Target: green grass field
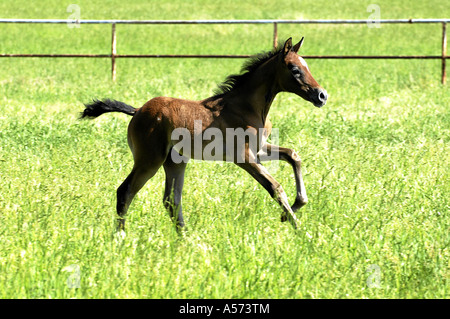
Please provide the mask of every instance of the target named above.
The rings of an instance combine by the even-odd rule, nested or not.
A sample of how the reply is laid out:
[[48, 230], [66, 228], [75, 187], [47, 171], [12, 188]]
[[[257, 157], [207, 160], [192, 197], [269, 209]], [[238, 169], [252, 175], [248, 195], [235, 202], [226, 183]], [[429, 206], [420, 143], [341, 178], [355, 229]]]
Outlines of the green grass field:
[[[125, 141], [129, 116], [109, 113], [93, 121], [78, 121], [84, 103], [93, 98], [113, 98], [139, 107], [150, 98], [161, 95], [197, 99], [208, 97], [227, 75], [238, 72], [244, 60], [198, 59], [122, 59], [117, 62], [117, 83], [111, 83], [109, 59], [13, 59], [1, 58], [0, 69], [0, 298], [450, 298], [450, 219], [449, 215], [450, 85], [440, 85], [440, 60], [309, 60], [310, 71], [330, 95], [326, 107], [319, 109], [291, 94], [279, 94], [269, 115], [280, 134], [280, 145], [296, 149], [302, 159], [309, 204], [296, 213], [302, 223], [298, 232], [279, 220], [281, 209], [257, 182], [233, 164], [190, 161], [186, 174], [183, 202], [187, 231], [178, 236], [162, 204], [164, 174], [162, 170], [140, 191], [129, 210], [126, 238], [114, 236], [115, 191], [132, 168], [132, 156]], [[82, 19], [368, 19], [368, 1], [205, 1], [107, 1], [77, 1]], [[272, 26], [117, 26], [118, 54], [166, 53], [195, 54], [252, 54], [271, 49]], [[440, 54], [441, 25], [383, 25], [378, 29], [365, 26], [281, 25], [280, 39], [305, 37], [302, 54]], [[0, 24], [0, 53], [110, 53], [110, 25], [85, 25], [70, 30], [66, 25], [22, 25]], [[449, 18], [450, 8], [444, 1], [382, 1], [377, 1], [381, 18]], [[68, 18], [68, 2], [47, 0], [35, 3], [7, 0], [0, 3], [0, 18]], [[273, 172], [293, 202], [295, 185], [291, 167], [283, 162]]]

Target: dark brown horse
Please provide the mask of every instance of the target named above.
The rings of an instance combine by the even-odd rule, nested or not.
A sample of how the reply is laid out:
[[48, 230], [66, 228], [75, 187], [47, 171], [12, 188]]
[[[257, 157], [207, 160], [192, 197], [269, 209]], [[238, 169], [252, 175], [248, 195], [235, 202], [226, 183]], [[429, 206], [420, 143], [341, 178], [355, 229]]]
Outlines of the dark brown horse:
[[[96, 117], [107, 112], [122, 112], [132, 116], [128, 129], [128, 142], [134, 158], [134, 168], [117, 190], [117, 199], [118, 229], [124, 230], [126, 213], [133, 198], [149, 179], [163, 166], [166, 174], [166, 181], [163, 201], [178, 229], [184, 226], [181, 202], [185, 168], [189, 158], [208, 160], [221, 160], [232, 161], [245, 170], [259, 182], [279, 204], [283, 210], [281, 221], [289, 220], [296, 229], [299, 221], [293, 213], [308, 202], [302, 177], [300, 157], [293, 150], [265, 143], [271, 131], [271, 123], [267, 118], [271, 104], [279, 92], [293, 92], [318, 107], [325, 105], [327, 98], [327, 93], [313, 78], [306, 63], [297, 53], [303, 43], [303, 39], [293, 47], [291, 37], [284, 45], [272, 51], [259, 55], [252, 59], [244, 66], [242, 74], [230, 76], [220, 87], [216, 95], [200, 101], [194, 101], [165, 97], [155, 97], [137, 109], [121, 102], [108, 100], [96, 101], [86, 106], [81, 117]], [[280, 184], [270, 175], [260, 161], [278, 159], [286, 161], [293, 167], [296, 185], [296, 196], [293, 206], [289, 205], [287, 196]]]

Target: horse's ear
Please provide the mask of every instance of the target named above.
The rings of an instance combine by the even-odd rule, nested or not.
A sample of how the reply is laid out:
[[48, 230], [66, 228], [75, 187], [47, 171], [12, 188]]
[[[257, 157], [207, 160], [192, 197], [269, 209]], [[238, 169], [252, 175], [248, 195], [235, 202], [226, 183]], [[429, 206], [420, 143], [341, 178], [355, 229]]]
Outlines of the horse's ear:
[[304, 37], [302, 37], [302, 39], [293, 47], [293, 51], [296, 53], [298, 52], [302, 45], [304, 40]]
[[283, 51], [284, 55], [286, 55], [291, 51], [292, 47], [292, 38], [290, 38], [285, 42]]

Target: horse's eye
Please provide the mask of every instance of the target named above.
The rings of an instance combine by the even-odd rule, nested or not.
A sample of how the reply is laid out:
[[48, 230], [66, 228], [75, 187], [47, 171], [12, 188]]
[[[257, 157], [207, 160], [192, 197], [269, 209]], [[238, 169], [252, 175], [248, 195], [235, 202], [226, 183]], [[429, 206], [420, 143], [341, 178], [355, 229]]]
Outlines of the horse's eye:
[[301, 70], [299, 68], [295, 67], [294, 66], [291, 70], [292, 74], [296, 77], [300, 77], [301, 75]]

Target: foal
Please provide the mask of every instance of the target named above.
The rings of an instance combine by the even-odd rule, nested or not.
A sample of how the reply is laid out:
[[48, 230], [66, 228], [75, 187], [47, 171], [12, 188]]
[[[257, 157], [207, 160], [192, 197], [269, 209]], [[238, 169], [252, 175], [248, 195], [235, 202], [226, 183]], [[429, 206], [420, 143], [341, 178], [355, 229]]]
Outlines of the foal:
[[[284, 45], [272, 51], [257, 56], [245, 64], [242, 74], [229, 76], [225, 82], [221, 84], [216, 95], [200, 101], [194, 101], [165, 97], [153, 98], [138, 109], [121, 102], [108, 100], [94, 102], [87, 105], [81, 117], [96, 117], [107, 112], [122, 112], [132, 116], [128, 129], [128, 142], [134, 158], [134, 168], [117, 190], [118, 229], [123, 231], [128, 207], [137, 193], [162, 165], [166, 175], [164, 198], [164, 204], [178, 229], [184, 226], [181, 202], [185, 168], [189, 158], [204, 160], [221, 160], [232, 161], [245, 170], [259, 182], [279, 204], [283, 210], [281, 221], [289, 220], [296, 229], [299, 221], [293, 213], [307, 203], [307, 197], [301, 171], [301, 162], [299, 156], [291, 149], [279, 147], [265, 142], [271, 130], [271, 124], [267, 118], [270, 107], [278, 92], [292, 92], [321, 108], [327, 102], [327, 93], [313, 78], [305, 61], [297, 53], [303, 42], [303, 37], [294, 47], [290, 37]], [[281, 186], [269, 173], [260, 162], [274, 158], [286, 161], [293, 167], [296, 185], [296, 196], [293, 206], [289, 205], [286, 194]], [[230, 136], [229, 129], [235, 132], [244, 132], [244, 136], [237, 134]], [[236, 137], [241, 142], [238, 146], [233, 143]], [[210, 147], [214, 142], [215, 147], [213, 156]], [[212, 134], [216, 134], [214, 141], [210, 141]]]

